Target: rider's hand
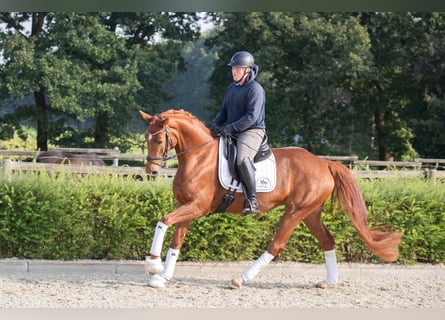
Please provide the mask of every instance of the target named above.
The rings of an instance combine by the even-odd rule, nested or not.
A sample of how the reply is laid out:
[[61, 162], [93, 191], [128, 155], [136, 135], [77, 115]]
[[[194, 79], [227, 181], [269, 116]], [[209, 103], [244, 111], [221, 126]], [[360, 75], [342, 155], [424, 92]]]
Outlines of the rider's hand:
[[220, 135], [221, 135], [225, 137], [230, 136], [231, 134], [229, 130], [228, 131], [227, 127], [224, 127], [219, 130], [220, 131]]
[[209, 126], [210, 131], [215, 135], [219, 135], [220, 133], [220, 128], [213, 122], [211, 122]]
[[209, 128], [214, 135], [224, 136], [225, 137], [230, 136], [230, 133], [227, 127], [221, 127], [223, 128], [217, 126], [214, 122], [210, 123]]

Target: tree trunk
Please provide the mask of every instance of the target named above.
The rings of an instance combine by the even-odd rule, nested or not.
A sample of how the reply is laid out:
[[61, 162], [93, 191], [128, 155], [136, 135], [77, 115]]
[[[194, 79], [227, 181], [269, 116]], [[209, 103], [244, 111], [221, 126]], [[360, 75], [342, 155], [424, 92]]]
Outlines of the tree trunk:
[[[37, 146], [38, 150], [43, 151], [48, 151], [48, 123], [49, 125], [48, 116], [48, 107], [46, 103], [45, 92], [41, 87], [39, 91], [34, 92], [34, 96], [37, 112]], [[42, 33], [45, 19], [47, 12], [37, 12], [32, 14], [31, 33], [31, 37], [36, 38]]]
[[98, 148], [105, 148], [106, 143], [108, 135], [108, 121], [109, 123], [108, 115], [104, 114], [100, 114], [96, 119], [96, 124], [94, 137], [96, 146]]
[[384, 113], [377, 110], [376, 110], [374, 114], [374, 121], [377, 134], [377, 142], [378, 148], [379, 160], [383, 161], [387, 161], [394, 160], [392, 156], [388, 151], [385, 145], [386, 130], [385, 127], [385, 118]]
[[34, 92], [34, 96], [37, 110], [37, 149], [41, 151], [47, 151], [48, 149], [48, 107], [46, 103], [45, 95], [43, 91], [37, 91], [39, 92]]

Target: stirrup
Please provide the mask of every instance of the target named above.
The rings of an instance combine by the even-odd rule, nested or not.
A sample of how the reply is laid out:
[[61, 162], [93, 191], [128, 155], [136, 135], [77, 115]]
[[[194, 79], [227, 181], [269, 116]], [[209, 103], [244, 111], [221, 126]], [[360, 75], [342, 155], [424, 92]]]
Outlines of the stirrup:
[[245, 199], [244, 204], [243, 214], [250, 214], [259, 213], [262, 211], [260, 211], [258, 203], [256, 199], [251, 200], [247, 199]]

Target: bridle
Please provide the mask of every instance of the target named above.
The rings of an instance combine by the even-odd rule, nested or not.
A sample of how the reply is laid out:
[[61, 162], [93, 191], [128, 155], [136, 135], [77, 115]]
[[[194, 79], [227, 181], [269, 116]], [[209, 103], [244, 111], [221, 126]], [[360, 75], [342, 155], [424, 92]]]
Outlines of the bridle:
[[[168, 152], [171, 148], [172, 143], [172, 139], [167, 125], [164, 128], [154, 133], [150, 133], [147, 128], [145, 136], [148, 136], [150, 140], [150, 138], [156, 135], [165, 132], [165, 143], [163, 152], [161, 157], [151, 157], [147, 154], [146, 160], [150, 163], [161, 166], [161, 164], [154, 162], [160, 160], [163, 162], [173, 159], [183, 154], [191, 152], [199, 148], [208, 144], [215, 139], [213, 138], [203, 143], [185, 150], [179, 153], [169, 155]], [[164, 119], [161, 114], [154, 115], [163, 120]]]
[[147, 154], [146, 160], [151, 163], [156, 165], [160, 165], [154, 161], [162, 160], [164, 162], [175, 157], [174, 155], [168, 155], [168, 152], [172, 143], [171, 137], [168, 130], [168, 126], [166, 126], [166, 127], [154, 133], [149, 133], [147, 128], [146, 137], [147, 135], [149, 136], [149, 140], [154, 136], [163, 132], [165, 132], [165, 141], [164, 150], [161, 157], [151, 157]]

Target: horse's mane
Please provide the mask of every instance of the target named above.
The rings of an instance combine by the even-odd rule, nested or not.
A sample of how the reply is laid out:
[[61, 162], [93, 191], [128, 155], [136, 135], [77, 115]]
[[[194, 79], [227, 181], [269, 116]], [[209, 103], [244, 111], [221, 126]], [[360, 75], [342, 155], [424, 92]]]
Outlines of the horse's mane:
[[195, 120], [201, 125], [205, 128], [207, 128], [204, 122], [191, 113], [183, 109], [171, 109], [164, 111], [162, 114], [166, 116], [171, 115], [183, 116], [185, 118], [190, 118], [191, 120]]
[[193, 114], [183, 109], [171, 109], [164, 111], [163, 114], [182, 114], [189, 117], [197, 119]]

